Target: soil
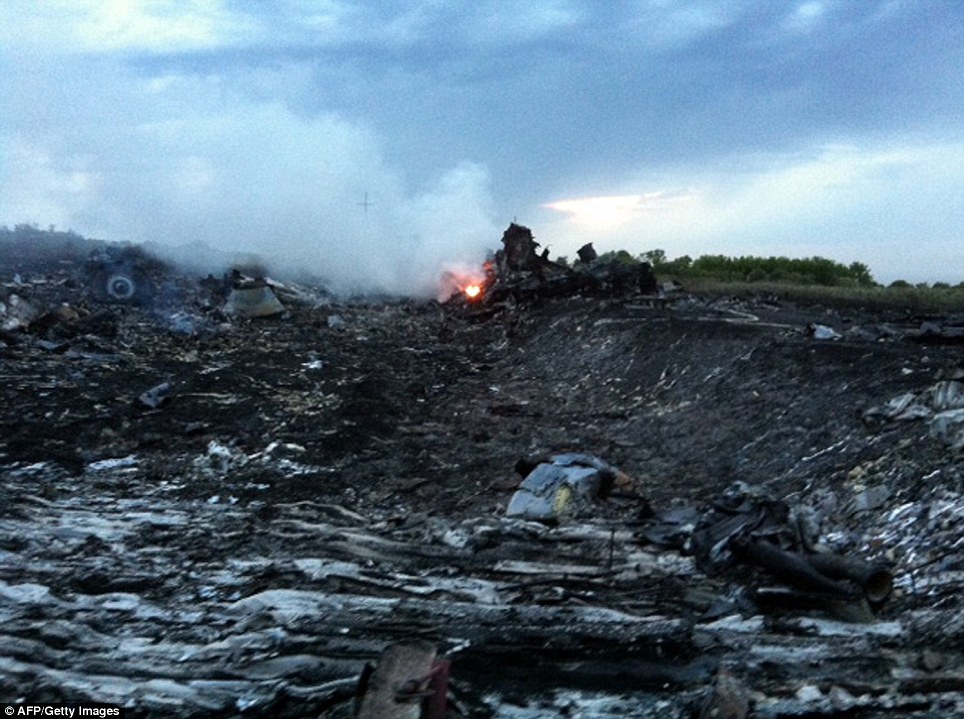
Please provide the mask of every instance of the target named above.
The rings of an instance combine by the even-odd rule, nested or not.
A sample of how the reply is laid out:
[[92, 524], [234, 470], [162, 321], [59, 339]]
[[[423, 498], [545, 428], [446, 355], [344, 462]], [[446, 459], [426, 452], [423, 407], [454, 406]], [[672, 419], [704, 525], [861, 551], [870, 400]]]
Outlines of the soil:
[[[36, 267], [10, 258], [0, 272], [6, 305], [13, 294], [34, 307], [37, 317], [0, 335], [0, 613], [6, 626], [0, 653], [0, 701], [115, 701], [144, 716], [230, 716], [270, 709], [277, 716], [326, 711], [305, 687], [348, 676], [405, 632], [381, 628], [350, 649], [303, 639], [269, 607], [244, 617], [259, 624], [259, 672], [230, 637], [248, 636], [221, 614], [267, 592], [317, 590], [328, 596], [398, 597], [389, 584], [414, 577], [486, 579], [480, 559], [538, 561], [567, 526], [612, 526], [626, 557], [646, 544], [634, 532], [651, 512], [677, 506], [705, 507], [736, 481], [757, 487], [782, 501], [819, 509], [835, 548], [894, 563], [897, 592], [876, 621], [900, 623], [905, 634], [885, 640], [909, 663], [922, 637], [933, 643], [946, 684], [900, 711], [937, 716], [961, 698], [961, 654], [922, 628], [931, 609], [960, 614], [962, 455], [933, 436], [925, 419], [868, 424], [865, 413], [904, 393], [921, 393], [961, 368], [960, 346], [913, 342], [921, 318], [793, 304], [768, 297], [699, 297], [680, 291], [664, 297], [530, 296], [477, 310], [464, 304], [409, 300], [334, 301], [297, 285], [275, 287], [287, 312], [270, 318], [240, 319], [223, 314], [223, 298], [191, 277], [168, 271], [145, 306], [94, 301], [77, 264]], [[533, 540], [534, 557], [515, 539], [470, 559], [450, 533], [499, 524], [521, 477], [513, 470], [519, 458], [574, 451], [600, 457], [632, 477], [632, 491]], [[498, 696], [470, 680], [464, 711], [475, 716], [549, 716], [567, 702], [584, 716], [620, 716], [619, 701], [651, 702], [635, 716], [690, 716], [720, 691], [728, 672], [705, 674], [672, 679], [671, 696], [650, 687], [643, 698], [609, 679], [575, 682], [565, 673], [532, 694], [517, 688]], [[814, 717], [825, 710], [794, 692], [811, 685], [828, 702], [827, 666], [789, 678], [736, 670], [761, 715], [781, 716], [773, 702], [794, 700]], [[693, 622], [699, 606], [678, 602], [690, 579], [670, 573], [653, 582], [651, 614]], [[621, 607], [612, 584], [577, 591], [570, 580], [563, 598], [513, 594], [515, 604]], [[746, 646], [718, 649], [691, 642], [673, 661], [688, 668], [696, 653], [714, 657], [732, 672]], [[854, 669], [847, 692], [873, 696], [895, 667]], [[178, 671], [174, 654], [150, 655], [171, 643], [193, 647], [192, 672], [213, 684], [204, 691]], [[356, 562], [333, 579], [308, 561]], [[733, 586], [690, 569], [718, 597]], [[840, 338], [816, 340], [806, 328], [815, 323], [832, 327]], [[457, 641], [442, 632], [441, 648], [458, 655]], [[285, 627], [288, 639], [269, 638], [272, 623]], [[858, 715], [891, 711], [869, 701]], [[264, 661], [293, 661], [272, 675]], [[559, 650], [571, 663], [580, 657], [571, 647]], [[447, 597], [466, 601], [465, 586]], [[155, 399], [141, 395], [166, 383]]]

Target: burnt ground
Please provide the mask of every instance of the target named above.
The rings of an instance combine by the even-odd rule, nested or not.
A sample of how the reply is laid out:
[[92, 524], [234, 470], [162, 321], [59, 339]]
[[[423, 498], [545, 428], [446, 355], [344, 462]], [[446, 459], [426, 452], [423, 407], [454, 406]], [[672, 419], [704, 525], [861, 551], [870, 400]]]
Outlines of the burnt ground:
[[[751, 298], [707, 298], [678, 293], [657, 302], [645, 296], [533, 298], [476, 311], [422, 301], [334, 302], [301, 286], [278, 289], [287, 312], [271, 319], [231, 319], [194, 279], [172, 275], [147, 307], [93, 302], [74, 266], [32, 273], [12, 260], [0, 273], [8, 316], [14, 294], [34, 310], [29, 321], [0, 335], [0, 701], [117, 701], [137, 716], [341, 716], [346, 686], [389, 643], [414, 636], [429, 638], [452, 658], [453, 716], [852, 716], [945, 716], [963, 708], [960, 533], [964, 525], [962, 454], [934, 436], [928, 418], [869, 421], [868, 411], [908, 392], [922, 398], [961, 369], [961, 345], [912, 341], [920, 319]], [[836, 551], [891, 563], [896, 593], [869, 621], [853, 624], [811, 606], [785, 612], [744, 601], [743, 586], [761, 581], [752, 573], [707, 577], [684, 552], [650, 545], [640, 533], [650, 509], [706, 505], [738, 481], [818, 516], [823, 537]], [[553, 529], [504, 518], [519, 457], [565, 451], [595, 454], [629, 474], [635, 489]], [[811, 322], [833, 327], [842, 337], [819, 341], [804, 331]], [[156, 407], [138, 397], [165, 382], [170, 391]]]

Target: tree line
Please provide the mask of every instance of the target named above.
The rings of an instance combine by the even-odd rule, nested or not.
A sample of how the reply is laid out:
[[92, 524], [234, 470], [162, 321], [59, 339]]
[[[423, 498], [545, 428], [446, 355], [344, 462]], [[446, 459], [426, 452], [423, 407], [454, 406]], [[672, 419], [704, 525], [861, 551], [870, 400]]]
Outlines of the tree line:
[[774, 282], [805, 285], [836, 286], [857, 286], [870, 287], [877, 285], [867, 265], [855, 261], [848, 265], [817, 256], [806, 258], [773, 257], [702, 255], [693, 260], [688, 254], [669, 261], [663, 250], [658, 249], [643, 253], [639, 259], [650, 263], [657, 273], [680, 278], [706, 278], [730, 282]]

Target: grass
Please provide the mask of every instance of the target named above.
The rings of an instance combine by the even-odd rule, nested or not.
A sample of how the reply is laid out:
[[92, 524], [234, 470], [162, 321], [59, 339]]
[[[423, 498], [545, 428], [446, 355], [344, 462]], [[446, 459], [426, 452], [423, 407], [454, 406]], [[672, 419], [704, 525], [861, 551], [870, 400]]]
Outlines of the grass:
[[690, 277], [682, 279], [682, 284], [688, 291], [710, 295], [734, 295], [744, 297], [768, 295], [800, 304], [810, 304], [864, 310], [873, 312], [888, 311], [910, 315], [949, 314], [964, 314], [964, 287], [858, 287], [805, 285], [771, 282], [728, 282], [715, 279]]

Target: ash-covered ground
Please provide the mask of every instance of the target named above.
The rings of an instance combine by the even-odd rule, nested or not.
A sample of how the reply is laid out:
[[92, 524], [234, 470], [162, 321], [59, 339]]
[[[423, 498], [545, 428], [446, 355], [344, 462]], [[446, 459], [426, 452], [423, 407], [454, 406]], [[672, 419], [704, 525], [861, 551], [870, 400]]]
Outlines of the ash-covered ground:
[[[448, 716], [544, 717], [691, 716], [949, 716], [964, 710], [961, 532], [964, 527], [964, 471], [961, 444], [962, 354], [954, 334], [934, 332], [959, 320], [796, 305], [774, 298], [705, 298], [678, 291], [659, 299], [630, 292], [607, 297], [531, 294], [484, 307], [410, 300], [338, 301], [309, 286], [275, 285], [285, 313], [251, 320], [224, 313], [223, 286], [154, 267], [149, 301], [130, 304], [126, 285], [107, 298], [90, 289], [91, 273], [73, 257], [37, 265], [21, 253], [6, 253], [1, 271], [0, 402], [0, 701], [118, 702], [134, 717], [348, 716], [356, 678], [390, 643], [426, 638], [452, 661]], [[857, 617], [811, 595], [773, 607], [758, 592], [782, 583], [757, 567], [707, 573], [687, 549], [654, 542], [651, 529], [667, 511], [690, 507], [699, 515], [734, 486], [808, 516], [824, 547], [890, 568], [894, 590], [886, 601]], [[551, 526], [504, 517], [520, 458], [564, 452], [593, 454], [630, 475], [631, 487]]]

